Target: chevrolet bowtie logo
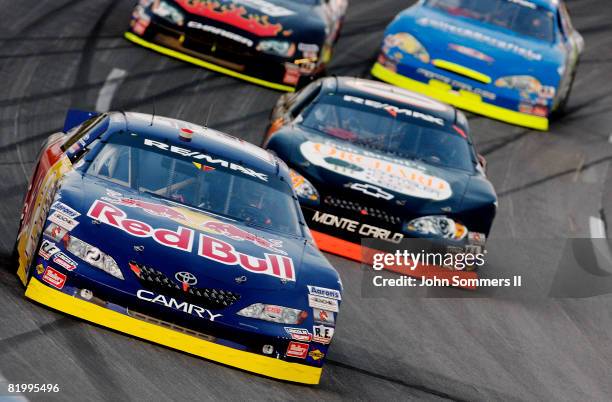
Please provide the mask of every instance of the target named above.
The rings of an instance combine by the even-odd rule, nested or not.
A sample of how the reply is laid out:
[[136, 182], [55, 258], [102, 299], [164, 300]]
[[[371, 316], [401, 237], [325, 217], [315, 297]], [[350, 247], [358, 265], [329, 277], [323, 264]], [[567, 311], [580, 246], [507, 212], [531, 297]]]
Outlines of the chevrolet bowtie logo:
[[380, 188], [369, 184], [353, 183], [348, 186], [352, 189], [361, 192], [364, 194], [372, 197], [386, 200], [390, 200], [394, 198], [394, 195], [384, 191]]

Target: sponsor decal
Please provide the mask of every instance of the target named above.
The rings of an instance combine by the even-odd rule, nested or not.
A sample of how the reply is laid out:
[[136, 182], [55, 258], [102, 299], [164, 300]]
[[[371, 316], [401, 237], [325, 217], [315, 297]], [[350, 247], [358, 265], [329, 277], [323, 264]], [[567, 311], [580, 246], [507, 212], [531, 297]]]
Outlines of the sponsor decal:
[[72, 208], [65, 204], [60, 201], [56, 201], [56, 202], [52, 204], [51, 209], [58, 211], [71, 218], [76, 218], [81, 215], [80, 213]]
[[218, 165], [231, 170], [239, 172], [245, 175], [259, 179], [266, 182], [268, 181], [268, 176], [264, 174], [238, 164], [221, 159], [215, 158], [209, 155], [183, 148], [148, 139], [144, 139], [144, 145], [157, 148], [166, 151], [184, 156], [193, 158], [196, 162], [205, 160], [209, 165]]
[[441, 126], [445, 125], [444, 119], [432, 115], [409, 109], [400, 108], [396, 106], [372, 100], [350, 95], [344, 95], [342, 99], [346, 102], [372, 107], [372, 108], [385, 110], [393, 116], [402, 115], [434, 124]]
[[452, 79], [441, 74], [427, 70], [422, 68], [418, 68], [417, 73], [422, 75], [430, 80], [433, 79], [443, 82], [457, 89], [466, 91], [471, 92], [480, 96], [486, 99], [493, 100], [497, 98], [496, 94], [491, 92], [468, 84], [457, 80]]
[[50, 241], [45, 239], [46, 240], [43, 240], [39, 251], [39, 255], [43, 257], [46, 261], [47, 260], [52, 256], [57, 253], [61, 251], [60, 250], [54, 243]]
[[67, 278], [66, 275], [59, 272], [51, 267], [47, 267], [42, 277], [42, 280], [54, 287], [61, 290], [64, 286]]
[[180, 302], [171, 297], [153, 293], [153, 292], [141, 289], [137, 291], [137, 298], [152, 303], [159, 304], [172, 309], [180, 311], [201, 318], [213, 321], [217, 318], [222, 316], [222, 314], [215, 314], [209, 310], [199, 306], [186, 302]]
[[282, 241], [273, 239], [266, 239], [246, 231], [234, 225], [228, 223], [216, 221], [208, 221], [203, 224], [203, 228], [211, 232], [222, 235], [236, 241], [246, 241], [273, 252], [279, 253], [284, 255], [288, 254], [282, 249]]
[[307, 329], [299, 328], [295, 328], [285, 327], [285, 331], [290, 335], [293, 340], [304, 342], [310, 342], [312, 338], [312, 336]]
[[451, 198], [452, 192], [450, 184], [441, 178], [430, 175], [412, 166], [408, 166], [401, 161], [381, 157], [375, 154], [367, 153], [351, 149], [343, 149], [335, 144], [306, 141], [300, 145], [301, 152], [307, 161], [315, 165], [362, 182], [370, 183], [395, 192], [413, 197], [441, 201]]
[[325, 355], [324, 353], [317, 349], [313, 349], [308, 355], [314, 360], [317, 361], [322, 359]]
[[54, 211], [47, 219], [52, 222], [69, 231], [73, 230], [79, 223], [75, 220], [59, 211]]
[[334, 314], [331, 312], [324, 310], [319, 309], [317, 308], [313, 308], [313, 313], [314, 321], [318, 323], [321, 323], [334, 325], [335, 321]]
[[185, 216], [181, 213], [170, 207], [163, 204], [153, 202], [145, 201], [127, 197], [125, 197], [120, 193], [107, 189], [107, 193], [108, 197], [102, 197], [102, 200], [107, 201], [113, 204], [123, 206], [142, 209], [145, 212], [154, 216], [163, 217], [180, 220], [186, 220]]
[[473, 232], [469, 232], [468, 235], [469, 242], [470, 244], [479, 245], [485, 245], [486, 241], [486, 235], [483, 233]]
[[51, 238], [55, 241], [57, 242], [61, 240], [68, 232], [67, 230], [54, 223], [50, 223], [47, 227], [44, 232], [45, 235]]
[[393, 101], [431, 110], [438, 111], [449, 111], [450, 107], [449, 106], [422, 95], [405, 90], [394, 86], [391, 91], [389, 85], [379, 82], [357, 79], [349, 81], [345, 83], [352, 87], [370, 94], [388, 99]]
[[350, 189], [361, 192], [366, 195], [379, 199], [390, 200], [394, 198], [394, 195], [384, 191], [378, 187], [369, 184], [357, 183], [351, 183], [349, 186]]
[[290, 63], [285, 63], [285, 73], [283, 78], [283, 82], [284, 84], [295, 85], [299, 82], [300, 74], [300, 68], [294, 64]]
[[333, 312], [339, 312], [339, 304], [337, 300], [318, 296], [309, 294], [308, 297], [310, 307]]
[[307, 355], [309, 347], [309, 344], [291, 341], [288, 346], [286, 353], [286, 356], [291, 357], [302, 359], [305, 359]]
[[[267, 15], [249, 14], [244, 6], [235, 4], [223, 4], [214, 0], [176, 0], [187, 12], [205, 17], [212, 20], [222, 22], [261, 37], [267, 37], [276, 36], [283, 30], [283, 26], [279, 23], [270, 24], [269, 17], [277, 17], [293, 14], [290, 10], [272, 4], [262, 0], [238, 0], [237, 3], [252, 7]], [[270, 4], [264, 7], [264, 3]]]
[[215, 35], [223, 37], [234, 41], [242, 44], [248, 47], [253, 47], [253, 41], [240, 35], [225, 30], [220, 28], [194, 21], [188, 21], [187, 26], [191, 28], [200, 30], [211, 33]]
[[489, 63], [493, 63], [495, 59], [475, 49], [468, 47], [456, 44], [449, 44], [449, 48], [457, 52], [470, 57]]
[[77, 266], [78, 264], [68, 256], [61, 252], [58, 252], [53, 259], [53, 262], [59, 266], [69, 271], [73, 271]]
[[543, 57], [541, 54], [520, 46], [515, 43], [508, 42], [485, 34], [481, 32], [457, 26], [444, 21], [436, 20], [425, 17], [418, 20], [417, 23], [422, 26], [429, 26], [438, 30], [470, 39], [493, 46], [505, 51], [511, 52], [532, 61], [541, 61]]
[[189, 253], [194, 252], [194, 243], [197, 239], [196, 253], [205, 259], [229, 266], [237, 266], [251, 273], [271, 276], [290, 281], [296, 281], [295, 270], [292, 259], [283, 255], [265, 253], [263, 258], [259, 258], [236, 251], [233, 245], [222, 240], [200, 233], [198, 237], [193, 230], [179, 225], [176, 230], [172, 230], [161, 228], [154, 228], [145, 222], [134, 219], [129, 219], [124, 211], [109, 203], [101, 200], [95, 200], [86, 215], [100, 222], [114, 227], [136, 237], [151, 238], [160, 245]]
[[353, 233], [357, 233], [363, 237], [375, 238], [395, 243], [399, 243], [405, 236], [401, 233], [395, 233], [389, 230], [370, 225], [346, 218], [333, 215], [332, 214], [316, 211], [311, 220], [314, 222], [344, 230]]
[[325, 325], [319, 325], [317, 326], [313, 326], [312, 340], [319, 343], [324, 344], [329, 344], [333, 338], [334, 332], [334, 328], [323, 326]]
[[326, 288], [308, 285], [307, 286], [310, 294], [334, 299], [339, 300], [341, 300], [341, 295], [340, 291], [333, 289]]

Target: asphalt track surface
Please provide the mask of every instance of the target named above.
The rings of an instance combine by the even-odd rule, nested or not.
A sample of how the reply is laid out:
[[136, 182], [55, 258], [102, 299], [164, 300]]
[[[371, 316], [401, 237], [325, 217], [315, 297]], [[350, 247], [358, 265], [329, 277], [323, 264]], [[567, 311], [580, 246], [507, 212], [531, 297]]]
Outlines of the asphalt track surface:
[[[15, 237], [22, 195], [42, 140], [61, 127], [67, 107], [152, 111], [154, 100], [157, 114], [203, 123], [212, 104], [210, 126], [260, 144], [269, 112], [279, 93], [201, 69], [134, 46], [121, 38], [134, 2], [119, 0], [72, 1], [2, 0], [0, 10], [0, 254], [0, 383], [58, 383], [62, 391], [50, 399], [108, 400], [342, 400], [458, 399], [463, 400], [609, 400], [612, 395], [612, 296], [606, 295], [585, 299], [500, 300], [496, 299], [370, 299], [362, 297], [360, 267], [344, 259], [328, 256], [341, 274], [346, 289], [341, 317], [320, 386], [308, 387], [271, 380], [131, 338], [45, 309], [26, 300], [7, 258]], [[575, 25], [585, 36], [586, 48], [566, 117], [553, 123], [549, 133], [538, 133], [471, 116], [471, 125], [479, 150], [489, 159], [489, 174], [500, 196], [500, 206], [492, 237], [527, 239], [524, 253], [528, 256], [541, 252], [541, 239], [589, 238], [612, 205], [612, 23], [612, 3], [608, 0], [575, 0], [568, 3]], [[386, 24], [408, 3], [400, 0], [352, 0], [330, 73], [367, 76]], [[27, 399], [49, 399], [49, 395], [27, 394]]]

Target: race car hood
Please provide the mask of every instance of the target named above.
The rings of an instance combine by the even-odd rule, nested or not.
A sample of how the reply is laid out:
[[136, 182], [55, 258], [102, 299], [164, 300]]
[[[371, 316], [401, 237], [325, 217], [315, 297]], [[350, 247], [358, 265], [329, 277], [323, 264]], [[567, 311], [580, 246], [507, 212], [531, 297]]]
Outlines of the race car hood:
[[314, 32], [318, 32], [323, 39], [325, 33], [325, 24], [322, 16], [318, 14], [315, 6], [288, 0], [201, 0], [197, 1], [185, 0], [175, 0], [176, 3], [189, 13], [223, 24], [229, 25], [248, 32], [257, 37], [268, 38], [277, 37], [281, 39], [292, 38], [304, 36], [309, 37]]
[[290, 159], [296, 165], [304, 168], [306, 174], [316, 187], [327, 186], [332, 194], [345, 191], [355, 197], [360, 194], [350, 187], [357, 183], [363, 193], [373, 193], [372, 202], [388, 203], [391, 198], [394, 205], [403, 205], [407, 210], [416, 215], [427, 213], [439, 213], [442, 207], [455, 211], [461, 210], [463, 198], [469, 183], [470, 173], [455, 169], [447, 169], [421, 162], [391, 156], [318, 134], [314, 131], [301, 127], [290, 135], [293, 141]]
[[230, 289], [238, 284], [244, 289], [286, 290], [305, 287], [304, 282], [337, 287], [337, 274], [330, 265], [320, 264], [323, 258], [313, 246], [302, 238], [285, 236], [248, 226], [150, 195], [142, 193], [99, 179], [73, 172], [67, 175], [59, 193], [59, 201], [80, 213], [79, 224], [69, 234], [93, 245], [114, 258], [127, 280], [133, 281], [137, 280], [130, 263], [151, 267], [161, 272], [173, 282], [178, 272], [187, 272], [197, 276], [198, 282], [210, 287], [217, 286]]
[[489, 76], [494, 82], [498, 77], [517, 75], [532, 75], [546, 85], [556, 85], [560, 79], [559, 67], [564, 65], [564, 52], [555, 44], [513, 34], [509, 31], [493, 28], [462, 17], [453, 17], [443, 12], [425, 7], [412, 7], [401, 13], [388, 28], [385, 36], [404, 32], [412, 34], [426, 48], [431, 60], [440, 59], [461, 65]]

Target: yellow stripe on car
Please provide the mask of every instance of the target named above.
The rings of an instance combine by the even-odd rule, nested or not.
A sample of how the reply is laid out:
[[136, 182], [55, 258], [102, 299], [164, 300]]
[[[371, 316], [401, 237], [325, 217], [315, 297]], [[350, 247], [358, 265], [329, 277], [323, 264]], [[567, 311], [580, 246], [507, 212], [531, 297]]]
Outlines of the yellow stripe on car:
[[224, 67], [219, 66], [215, 64], [207, 62], [203, 60], [160, 45], [147, 41], [136, 35], [130, 32], [125, 32], [124, 37], [129, 40], [144, 47], [183, 61], [197, 65], [204, 68], [244, 80], [258, 85], [282, 91], [290, 92], [294, 92], [296, 88], [289, 86], [275, 83], [246, 75]]
[[26, 290], [26, 297], [52, 308], [85, 320], [143, 339], [168, 347], [241, 369], [277, 379], [308, 384], [318, 384], [322, 373], [322, 369], [264, 356], [227, 347], [134, 318], [69, 295], [49, 287], [32, 277]]
[[492, 81], [491, 77], [479, 72], [460, 65], [455, 63], [439, 59], [432, 60], [432, 64], [439, 68], [449, 71], [471, 78], [475, 80], [489, 85]]
[[465, 91], [453, 91], [448, 84], [441, 83], [440, 81], [432, 80], [428, 83], [423, 83], [409, 78], [386, 69], [382, 64], [376, 63], [372, 69], [371, 74], [378, 79], [403, 88], [424, 94], [462, 109], [489, 117], [512, 124], [543, 131], [547, 131], [549, 127], [549, 120], [545, 117], [536, 116], [522, 113], [483, 102], [479, 96]]

